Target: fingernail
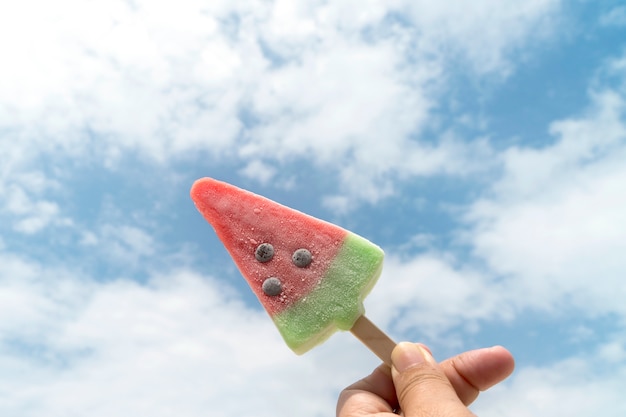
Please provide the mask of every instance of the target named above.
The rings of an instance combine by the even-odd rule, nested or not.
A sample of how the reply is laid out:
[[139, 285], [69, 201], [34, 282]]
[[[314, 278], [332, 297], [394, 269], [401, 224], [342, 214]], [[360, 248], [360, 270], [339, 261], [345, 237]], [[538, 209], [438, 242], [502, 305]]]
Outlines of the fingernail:
[[426, 362], [430, 362], [430, 354], [423, 348], [415, 344], [407, 342], [400, 342], [394, 349], [392, 353], [391, 358], [394, 368], [399, 372], [403, 372], [408, 369], [415, 366]]

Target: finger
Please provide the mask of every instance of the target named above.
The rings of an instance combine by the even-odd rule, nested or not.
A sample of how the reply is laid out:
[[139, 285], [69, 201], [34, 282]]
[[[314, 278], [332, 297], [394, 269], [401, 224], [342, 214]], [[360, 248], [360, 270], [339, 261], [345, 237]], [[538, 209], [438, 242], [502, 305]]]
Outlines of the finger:
[[454, 388], [458, 396], [465, 405], [471, 404], [477, 397], [480, 391], [484, 391], [505, 379], [512, 373], [515, 365], [514, 359], [510, 352], [501, 346], [474, 350], [466, 352], [446, 360], [441, 363], [444, 372]]
[[[475, 400], [480, 391], [484, 391], [507, 377], [512, 371], [514, 367], [514, 360], [511, 354], [503, 347], [498, 346], [490, 348], [479, 349], [462, 353], [441, 363], [444, 372], [451, 383], [457, 395], [464, 404], [468, 405]], [[362, 410], [365, 404], [369, 413], [389, 412], [399, 407], [394, 386], [392, 381], [390, 368], [386, 365], [380, 365], [372, 374], [353, 384], [342, 391], [338, 401], [338, 416], [347, 416], [369, 415]]]
[[427, 350], [419, 345], [404, 342], [397, 345], [392, 352], [392, 376], [396, 389], [397, 398], [405, 416], [439, 415], [446, 416], [468, 417], [473, 415], [460, 400], [451, 383], [440, 365], [438, 365]]
[[369, 416], [373, 414], [389, 412], [390, 413], [397, 407], [397, 403], [395, 389], [391, 376], [391, 371], [388, 365], [383, 364], [377, 368], [368, 376], [345, 388], [341, 393], [338, 400], [337, 409], [337, 417], [346, 417]]

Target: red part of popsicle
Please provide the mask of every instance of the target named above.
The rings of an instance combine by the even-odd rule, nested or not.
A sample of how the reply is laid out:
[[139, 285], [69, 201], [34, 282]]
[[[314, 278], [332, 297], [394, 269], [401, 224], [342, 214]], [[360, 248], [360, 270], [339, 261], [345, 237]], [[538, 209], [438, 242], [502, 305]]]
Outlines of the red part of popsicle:
[[[348, 232], [340, 227], [284, 206], [266, 198], [217, 180], [203, 177], [195, 182], [191, 190], [191, 196], [197, 208], [214, 229], [253, 291], [271, 316], [282, 311], [298, 300], [307, 295], [322, 279], [339, 250]], [[313, 256], [313, 262], [305, 268], [295, 266], [292, 261], [292, 256], [295, 251], [302, 248], [308, 249]], [[277, 296], [267, 296], [262, 289], [262, 284], [268, 277], [278, 277], [282, 284], [282, 292]], [[261, 263], [255, 257], [256, 248], [263, 243], [271, 243], [275, 251], [274, 257], [268, 263]]]

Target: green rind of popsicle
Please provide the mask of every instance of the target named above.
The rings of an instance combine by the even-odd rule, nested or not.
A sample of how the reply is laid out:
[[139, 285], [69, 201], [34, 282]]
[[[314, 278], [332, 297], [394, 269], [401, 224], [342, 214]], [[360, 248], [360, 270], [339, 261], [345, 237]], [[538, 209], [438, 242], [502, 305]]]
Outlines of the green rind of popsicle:
[[352, 233], [348, 233], [337, 256], [332, 262], [327, 272], [313, 291], [300, 299], [287, 309], [272, 318], [288, 346], [297, 354], [301, 354], [321, 343], [337, 330], [349, 330], [364, 311], [362, 302], [376, 282], [381, 272], [384, 254], [382, 249], [363, 238]]

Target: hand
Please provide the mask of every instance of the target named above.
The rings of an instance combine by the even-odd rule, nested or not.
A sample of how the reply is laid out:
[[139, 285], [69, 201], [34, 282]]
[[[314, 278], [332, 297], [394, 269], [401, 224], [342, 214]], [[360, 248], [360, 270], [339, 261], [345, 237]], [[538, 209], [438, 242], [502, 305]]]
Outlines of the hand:
[[407, 417], [432, 417], [447, 416], [464, 417], [475, 416], [467, 408], [477, 397], [479, 393], [502, 381], [512, 373], [514, 366], [514, 360], [511, 354], [502, 347], [485, 348], [466, 352], [437, 364], [426, 347], [422, 345], [404, 342], [397, 345], [392, 354], [392, 369], [385, 365], [380, 366], [370, 375], [343, 390], [339, 398], [337, 408], [337, 417], [371, 417], [395, 416], [394, 410], [402, 409], [403, 415]]

